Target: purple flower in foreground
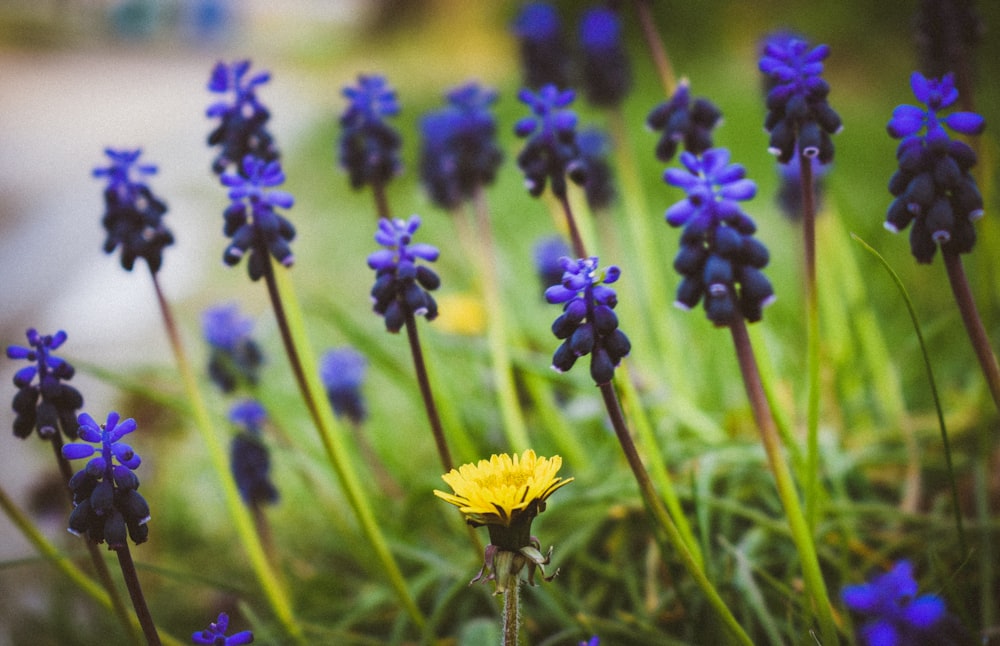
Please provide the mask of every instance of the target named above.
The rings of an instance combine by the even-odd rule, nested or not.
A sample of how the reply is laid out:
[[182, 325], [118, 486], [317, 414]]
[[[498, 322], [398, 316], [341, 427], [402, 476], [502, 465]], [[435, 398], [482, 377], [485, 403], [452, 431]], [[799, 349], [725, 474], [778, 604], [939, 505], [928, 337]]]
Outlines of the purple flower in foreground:
[[382, 75], [359, 75], [357, 86], [344, 88], [342, 93], [348, 100], [348, 107], [340, 117], [341, 135], [339, 142], [339, 159], [341, 166], [347, 170], [351, 187], [357, 190], [366, 184], [377, 185], [384, 184], [398, 173], [401, 167], [399, 156], [401, 139], [397, 131], [387, 124], [385, 118], [399, 115], [400, 107], [396, 94]]
[[233, 166], [238, 173], [240, 164], [247, 154], [266, 161], [272, 161], [280, 157], [272, 136], [265, 127], [271, 114], [256, 96], [256, 89], [270, 80], [269, 72], [259, 72], [247, 77], [251, 64], [249, 60], [242, 60], [227, 64], [219, 61], [212, 71], [208, 87], [212, 93], [232, 96], [212, 104], [206, 111], [207, 116], [220, 119], [219, 125], [208, 135], [209, 146], [220, 146], [221, 150], [213, 162], [213, 171], [219, 175]]
[[439, 256], [438, 249], [428, 244], [411, 242], [413, 236], [422, 221], [414, 214], [408, 221], [380, 219], [374, 240], [386, 248], [370, 254], [367, 260], [369, 267], [376, 271], [376, 280], [371, 292], [375, 312], [384, 317], [387, 330], [394, 333], [402, 328], [408, 316], [423, 316], [428, 320], [436, 319], [438, 311], [436, 302], [429, 292], [440, 287], [440, 277], [427, 266], [417, 264], [418, 259], [433, 263]]
[[12, 345], [7, 347], [6, 353], [8, 358], [16, 360], [26, 360], [32, 363], [16, 371], [13, 381], [18, 390], [11, 404], [16, 416], [12, 425], [15, 437], [26, 438], [35, 428], [42, 439], [52, 439], [60, 430], [70, 439], [76, 438], [76, 413], [83, 405], [82, 395], [75, 388], [64, 383], [73, 377], [75, 370], [71, 364], [53, 354], [67, 339], [67, 334], [61, 330], [53, 335], [41, 335], [33, 327], [25, 331], [29, 347]]
[[227, 613], [220, 613], [216, 621], [210, 624], [209, 628], [197, 632], [192, 635], [192, 642], [195, 644], [221, 646], [240, 646], [252, 643], [254, 639], [252, 632], [248, 630], [239, 632], [227, 637], [226, 633], [228, 629], [229, 619]]

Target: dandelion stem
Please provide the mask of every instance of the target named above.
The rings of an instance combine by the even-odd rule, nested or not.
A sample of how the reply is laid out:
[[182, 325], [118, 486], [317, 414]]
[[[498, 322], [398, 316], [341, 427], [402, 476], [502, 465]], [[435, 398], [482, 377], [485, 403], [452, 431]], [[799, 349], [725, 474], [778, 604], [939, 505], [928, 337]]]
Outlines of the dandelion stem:
[[676, 77], [669, 57], [657, 31], [651, 8], [652, 2], [648, 0], [636, 0], [635, 4], [644, 38], [650, 50], [653, 61], [661, 80], [666, 96], [672, 96], [676, 89]]
[[115, 549], [127, 588], [130, 596], [138, 619], [149, 646], [159, 646], [161, 642], [141, 588], [129, 548], [127, 544]]
[[512, 580], [505, 589], [504, 594], [504, 601], [502, 617], [502, 633], [503, 637], [502, 646], [517, 646], [519, 642], [520, 616], [520, 579], [517, 577], [510, 577]]

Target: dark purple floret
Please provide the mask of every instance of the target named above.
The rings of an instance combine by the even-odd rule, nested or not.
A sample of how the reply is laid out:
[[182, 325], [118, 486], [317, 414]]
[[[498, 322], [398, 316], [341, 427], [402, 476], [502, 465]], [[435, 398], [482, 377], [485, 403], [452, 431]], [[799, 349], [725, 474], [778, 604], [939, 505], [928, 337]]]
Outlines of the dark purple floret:
[[673, 96], [667, 101], [654, 108], [647, 117], [647, 124], [652, 130], [661, 132], [655, 151], [657, 158], [665, 163], [671, 161], [676, 154], [679, 146], [683, 144], [685, 150], [694, 154], [699, 154], [712, 147], [712, 131], [721, 121], [722, 113], [714, 104], [703, 98], [692, 99], [687, 79], [681, 81]]
[[439, 251], [432, 245], [412, 242], [412, 237], [420, 225], [420, 218], [414, 214], [409, 220], [395, 219], [380, 219], [374, 240], [386, 248], [370, 254], [367, 260], [368, 266], [376, 272], [376, 280], [371, 292], [374, 311], [383, 317], [388, 331], [395, 333], [402, 329], [408, 315], [423, 316], [428, 320], [433, 320], [438, 314], [437, 303], [429, 292], [440, 287], [440, 277], [427, 266], [417, 264], [418, 260], [433, 262], [439, 257]]
[[233, 437], [230, 449], [230, 466], [234, 479], [244, 501], [249, 505], [273, 504], [278, 500], [279, 494], [270, 478], [270, 453], [262, 438], [261, 429], [266, 420], [266, 412], [260, 404], [253, 400], [245, 400], [233, 406], [229, 415], [230, 421], [241, 430]]
[[349, 346], [328, 351], [321, 359], [320, 376], [326, 390], [327, 396], [336, 415], [341, 417], [345, 417], [355, 424], [360, 424], [367, 418], [367, 411], [361, 389], [367, 365], [366, 357]]
[[531, 108], [533, 114], [518, 121], [515, 125], [515, 134], [528, 140], [517, 158], [518, 167], [524, 172], [526, 185], [532, 197], [538, 197], [545, 191], [546, 183], [550, 181], [553, 194], [561, 198], [565, 197], [567, 189], [566, 175], [578, 184], [584, 185], [586, 181], [585, 165], [581, 161], [575, 132], [577, 117], [569, 108], [576, 96], [572, 90], [560, 91], [555, 85], [546, 85], [536, 93], [524, 88], [518, 94], [519, 100]]
[[359, 75], [357, 86], [344, 88], [342, 93], [348, 100], [348, 107], [340, 117], [341, 135], [339, 142], [339, 159], [341, 166], [348, 172], [351, 188], [358, 189], [366, 185], [384, 185], [402, 169], [399, 154], [401, 139], [397, 131], [387, 124], [386, 118], [398, 115], [401, 109], [395, 92], [381, 75]]
[[580, 25], [580, 41], [583, 55], [582, 72], [583, 85], [587, 98], [596, 105], [605, 107], [619, 105], [626, 96], [632, 85], [632, 75], [626, 50], [621, 34], [621, 22], [616, 12], [605, 8], [594, 8], [584, 13]]
[[550, 287], [561, 283], [564, 270], [560, 261], [562, 257], [571, 255], [571, 248], [562, 236], [554, 235], [538, 240], [534, 247], [534, 254], [535, 268], [542, 286], [542, 293]]
[[631, 349], [630, 341], [618, 327], [618, 319], [613, 310], [617, 304], [616, 292], [606, 285], [617, 282], [621, 271], [614, 265], [600, 270], [597, 256], [575, 260], [565, 256], [559, 261], [564, 271], [561, 283], [548, 288], [545, 293], [546, 300], [553, 304], [563, 304], [563, 313], [553, 322], [552, 329], [554, 335], [563, 342], [553, 355], [552, 367], [559, 372], [565, 372], [572, 368], [578, 358], [589, 354], [591, 358], [590, 373], [597, 386], [611, 382], [615, 369]]
[[684, 277], [677, 290], [676, 305], [684, 309], [692, 309], [703, 299], [707, 316], [717, 326], [731, 325], [739, 315], [752, 322], [760, 320], [763, 308], [774, 300], [773, 287], [761, 271], [769, 261], [768, 250], [753, 236], [757, 226], [742, 210], [738, 202], [750, 199], [756, 194], [756, 184], [745, 177], [745, 170], [740, 164], [729, 164], [730, 154], [724, 147], [707, 150], [700, 158], [686, 151], [679, 157], [685, 169], [668, 168], [664, 176], [666, 183], [684, 189], [688, 197], [668, 208], [665, 217], [671, 227], [684, 227], [680, 242], [681, 247], [674, 261], [674, 268]]
[[133, 472], [141, 465], [141, 459], [130, 446], [122, 442], [123, 437], [137, 429], [134, 419], [121, 420], [117, 412], [110, 412], [105, 424], [99, 424], [87, 413], [79, 415], [79, 439], [87, 443], [65, 444], [62, 449], [63, 456], [69, 460], [91, 458], [86, 465], [71, 478], [69, 486], [73, 494], [74, 508], [69, 519], [69, 532], [78, 535], [86, 535], [88, 539], [96, 543], [107, 542], [109, 550], [126, 548], [126, 536], [139, 545], [147, 540], [150, 512], [148, 504], [137, 491], [140, 482]]
[[951, 138], [948, 129], [966, 135], [979, 135], [985, 127], [983, 116], [970, 112], [954, 112], [944, 117], [938, 112], [955, 104], [959, 98], [951, 73], [940, 79], [928, 79], [918, 72], [911, 75], [911, 87], [915, 96], [926, 108], [902, 104], [895, 109], [886, 129], [891, 136], [901, 140], [896, 152], [899, 168], [889, 181], [889, 190], [895, 198], [888, 208], [885, 227], [892, 232], [898, 232], [913, 224], [910, 234], [911, 251], [918, 262], [930, 264], [939, 246], [945, 252], [958, 254], [971, 252], [976, 240], [974, 222], [983, 216], [983, 201], [976, 182], [970, 171], [976, 162], [975, 152], [966, 143]]
[[497, 99], [496, 92], [481, 88], [476, 83], [469, 83], [449, 92], [447, 96], [448, 106], [424, 116], [420, 125], [422, 140], [420, 171], [421, 178], [432, 200], [442, 208], [451, 209], [471, 198], [478, 187], [492, 183], [504, 155], [496, 143], [496, 123], [490, 109]]
[[254, 320], [240, 315], [238, 305], [231, 303], [212, 307], [204, 311], [202, 317], [203, 336], [209, 345], [210, 351], [208, 370], [210, 378], [224, 392], [229, 393], [235, 390], [239, 384], [244, 383], [254, 386], [258, 383], [259, 370], [264, 361], [264, 356], [259, 346], [251, 336]]
[[252, 632], [248, 630], [239, 632], [227, 637], [226, 633], [228, 629], [229, 619], [227, 613], [220, 613], [216, 621], [210, 624], [208, 629], [195, 632], [192, 636], [192, 640], [194, 644], [221, 646], [241, 646], [252, 643], [254, 639]]
[[287, 268], [295, 262], [289, 243], [295, 237], [295, 229], [287, 219], [275, 211], [276, 207], [288, 209], [293, 205], [294, 199], [288, 192], [270, 189], [284, 183], [285, 177], [278, 160], [267, 162], [248, 155], [243, 161], [241, 174], [225, 173], [220, 178], [223, 185], [229, 187], [228, 195], [231, 203], [224, 213], [224, 234], [232, 239], [222, 258], [227, 265], [234, 266], [249, 250], [248, 270], [251, 280], [255, 281], [264, 275], [269, 255]]
[[768, 112], [764, 126], [770, 133], [769, 151], [776, 154], [780, 163], [789, 163], [797, 149], [807, 157], [818, 157], [821, 163], [829, 163], [835, 154], [831, 136], [843, 129], [840, 117], [828, 104], [829, 85], [822, 78], [823, 62], [831, 52], [826, 44], [811, 48], [805, 40], [782, 32], [769, 38], [764, 46], [758, 69], [767, 76], [768, 93], [766, 101]]
[[[803, 216], [803, 190], [801, 176], [802, 167], [798, 159], [794, 158], [786, 164], [777, 164], [780, 181], [779, 189], [776, 198], [777, 203], [784, 215], [792, 221], [800, 221]], [[812, 168], [813, 186], [817, 212], [821, 212], [821, 206], [823, 190], [823, 180], [830, 167], [819, 162], [817, 158], [813, 157], [808, 160]]]
[[241, 60], [228, 64], [219, 61], [213, 69], [208, 86], [210, 91], [227, 97], [209, 106], [206, 112], [207, 116], [219, 119], [219, 124], [208, 136], [208, 145], [220, 147], [220, 151], [213, 162], [213, 171], [220, 175], [228, 169], [242, 172], [241, 162], [248, 154], [265, 161], [273, 161], [279, 157], [279, 152], [266, 126], [271, 114], [256, 96], [256, 89], [270, 80], [269, 72], [259, 72], [247, 77], [251, 64], [249, 60]]
[[131, 271], [137, 258], [144, 258], [152, 272], [157, 272], [161, 266], [163, 248], [174, 243], [174, 236], [163, 224], [162, 219], [167, 210], [166, 204], [155, 196], [147, 185], [139, 177], [156, 174], [156, 166], [137, 162], [141, 154], [141, 149], [127, 151], [108, 148], [104, 152], [111, 160], [111, 166], [93, 169], [93, 177], [107, 177], [108, 184], [104, 191], [105, 213], [101, 221], [107, 235], [104, 244], [104, 252], [110, 254], [120, 245], [121, 249], [120, 263], [124, 269]]
[[571, 83], [571, 67], [568, 48], [562, 30], [561, 21], [555, 6], [544, 2], [530, 2], [525, 4], [513, 22], [512, 30], [519, 43], [520, 55], [524, 76], [524, 85], [529, 88], [537, 89], [549, 84], [567, 88]]
[[579, 153], [579, 162], [585, 167], [585, 182], [583, 186], [588, 206], [594, 211], [606, 209], [613, 203], [615, 196], [614, 178], [611, 167], [608, 161], [609, 149], [608, 137], [602, 132], [595, 129], [588, 129], [580, 132], [577, 137], [577, 141]]
[[60, 430], [69, 439], [76, 439], [76, 413], [83, 405], [82, 395], [73, 387], [63, 382], [72, 378], [75, 373], [72, 364], [52, 354], [67, 340], [67, 334], [61, 330], [53, 335], [41, 335], [32, 327], [26, 331], [28, 347], [12, 345], [7, 347], [7, 357], [16, 360], [26, 360], [31, 363], [16, 372], [13, 381], [18, 390], [11, 405], [15, 413], [13, 431], [15, 436], [24, 439], [35, 429], [41, 439], [52, 439]]

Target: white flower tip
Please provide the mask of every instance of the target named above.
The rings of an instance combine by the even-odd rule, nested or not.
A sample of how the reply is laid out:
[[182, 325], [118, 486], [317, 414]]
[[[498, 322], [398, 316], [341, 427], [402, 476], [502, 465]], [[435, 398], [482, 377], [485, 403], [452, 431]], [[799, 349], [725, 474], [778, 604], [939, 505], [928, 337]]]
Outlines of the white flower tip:
[[685, 311], [690, 311], [691, 307], [684, 303], [676, 299], [673, 304], [676, 308]]
[[968, 214], [968, 218], [970, 222], [975, 222], [979, 220], [983, 217], [984, 213], [984, 209], [975, 209]]
[[891, 233], [895, 234], [899, 234], [899, 229], [892, 223], [887, 221], [883, 223], [884, 228]]
[[764, 308], [769, 306], [776, 302], [777, 297], [774, 293], [766, 298], [761, 302], [761, 307]]

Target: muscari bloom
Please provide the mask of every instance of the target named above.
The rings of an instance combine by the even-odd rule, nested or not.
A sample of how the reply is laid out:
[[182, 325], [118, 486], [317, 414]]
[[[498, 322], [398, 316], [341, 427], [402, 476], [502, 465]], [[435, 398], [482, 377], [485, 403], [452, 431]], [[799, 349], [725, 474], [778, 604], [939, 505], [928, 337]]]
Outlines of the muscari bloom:
[[321, 359], [320, 372], [321, 379], [332, 407], [336, 415], [345, 417], [356, 424], [362, 423], [367, 416], [366, 406], [360, 389], [364, 379], [367, 363], [365, 357], [352, 347], [343, 347], [328, 351]]
[[619, 267], [613, 265], [603, 269], [598, 268], [598, 257], [593, 257], [575, 260], [564, 256], [560, 261], [564, 273], [561, 283], [548, 288], [545, 292], [546, 301], [553, 304], [563, 303], [563, 313], [552, 324], [552, 333], [563, 342], [553, 355], [552, 367], [559, 372], [565, 372], [572, 368], [579, 357], [591, 354], [590, 374], [598, 386], [611, 382], [615, 369], [623, 358], [629, 354], [631, 347], [629, 339], [618, 327], [618, 319], [613, 309], [617, 304], [617, 294], [607, 285], [617, 281], [620, 275]]
[[239, 646], [252, 643], [254, 639], [252, 632], [248, 630], [239, 632], [230, 636], [226, 636], [230, 619], [226, 613], [220, 613], [216, 621], [210, 624], [209, 628], [196, 632], [192, 636], [192, 642], [195, 644], [221, 646]]
[[522, 570], [527, 567], [529, 585], [534, 585], [533, 577], [536, 568], [540, 569], [544, 577], [544, 565], [549, 564], [552, 548], [545, 556], [541, 553], [539, 540], [531, 534], [531, 521], [546, 509], [546, 499], [560, 488], [572, 481], [556, 475], [562, 464], [560, 456], [538, 457], [533, 450], [527, 450], [520, 455], [492, 455], [490, 460], [481, 460], [476, 464], [466, 464], [443, 475], [442, 479], [451, 487], [453, 493], [435, 490], [433, 494], [458, 508], [472, 527], [487, 526], [491, 543], [486, 549], [484, 567], [472, 581], [495, 581], [497, 595], [514, 583]]
[[810, 48], [806, 40], [784, 33], [770, 37], [764, 46], [758, 69], [768, 77], [768, 92], [766, 102], [768, 112], [764, 126], [770, 133], [769, 151], [776, 155], [781, 163], [789, 163], [797, 149], [806, 157], [817, 157], [821, 163], [829, 163], [834, 157], [834, 147], [830, 136], [842, 130], [841, 117], [828, 105], [827, 98], [830, 88], [821, 75], [824, 61], [831, 51], [827, 44]]
[[470, 82], [447, 93], [448, 105], [425, 116], [421, 121], [422, 148], [420, 159], [420, 176], [432, 200], [442, 208], [451, 209], [473, 196], [477, 188], [492, 183], [504, 155], [496, 143], [496, 121], [490, 110], [497, 98], [497, 94]]
[[681, 247], [674, 261], [674, 268], [684, 277], [677, 290], [676, 305], [684, 309], [694, 308], [703, 298], [706, 315], [717, 326], [730, 325], [741, 315], [751, 322], [761, 320], [763, 307], [774, 301], [773, 287], [760, 270], [767, 265], [769, 258], [767, 248], [753, 237], [757, 225], [741, 209], [738, 202], [752, 198], [756, 192], [755, 182], [745, 178], [745, 170], [742, 165], [729, 163], [731, 153], [723, 147], [707, 150], [700, 158], [686, 151], [679, 157], [685, 169], [668, 169], [664, 176], [665, 183], [685, 189], [686, 198], [670, 207], [665, 214], [666, 222], [673, 227], [684, 227], [680, 242]]
[[[777, 165], [780, 182], [776, 197], [776, 201], [783, 214], [791, 220], [798, 221], [803, 217], [803, 193], [801, 172], [802, 168], [798, 160], [794, 159], [788, 163]], [[821, 209], [820, 205], [823, 191], [823, 179], [831, 166], [822, 164], [814, 157], [809, 159], [814, 185], [814, 192], [817, 212]]]
[[137, 258], [144, 258], [152, 272], [157, 272], [161, 266], [163, 248], [174, 243], [174, 237], [161, 220], [168, 209], [166, 204], [154, 195], [140, 177], [156, 174], [156, 166], [137, 162], [142, 150], [117, 150], [109, 148], [104, 152], [111, 160], [111, 166], [95, 168], [92, 173], [95, 178], [106, 177], [108, 183], [104, 191], [105, 213], [101, 221], [107, 235], [103, 246], [105, 253], [111, 254], [117, 247], [121, 247], [120, 263], [124, 269], [131, 271]]
[[530, 2], [525, 4], [513, 22], [512, 31], [519, 43], [520, 55], [524, 76], [524, 86], [531, 88], [540, 88], [548, 83], [565, 88], [571, 84], [570, 72], [571, 68], [567, 45], [562, 32], [562, 24], [556, 8], [551, 4], [543, 2]]
[[374, 311], [383, 317], [388, 331], [395, 333], [402, 328], [408, 316], [423, 316], [428, 320], [436, 319], [438, 312], [437, 303], [429, 292], [440, 287], [440, 277], [427, 266], [417, 264], [418, 260], [433, 262], [439, 257], [439, 250], [430, 244], [412, 242], [412, 237], [421, 224], [420, 216], [414, 215], [407, 221], [400, 219], [380, 219], [375, 236], [375, 241], [387, 248], [369, 254], [367, 261], [368, 266], [376, 272], [376, 279], [371, 292]]
[[912, 564], [902, 559], [888, 572], [877, 576], [868, 583], [845, 586], [841, 592], [842, 601], [850, 610], [864, 616], [867, 620], [858, 629], [859, 637], [866, 646], [912, 646], [954, 643], [940, 631], [935, 630], [947, 616], [944, 602], [937, 596], [930, 594], [917, 596], [918, 586], [913, 577]]
[[284, 217], [275, 211], [275, 207], [290, 208], [295, 199], [285, 191], [270, 189], [283, 183], [286, 179], [279, 161], [266, 161], [248, 155], [243, 161], [241, 173], [224, 173], [219, 180], [229, 188], [228, 196], [232, 203], [224, 212], [224, 234], [232, 239], [224, 253], [223, 260], [227, 265], [234, 266], [249, 250], [248, 271], [251, 280], [255, 281], [264, 275], [269, 254], [285, 267], [291, 267], [294, 259], [289, 243], [296, 236], [294, 226]]
[[549, 180], [554, 195], [564, 199], [567, 190], [566, 175], [582, 186], [586, 181], [586, 167], [581, 160], [575, 133], [577, 117], [568, 107], [574, 101], [575, 93], [571, 90], [560, 91], [554, 84], [542, 87], [537, 93], [525, 88], [518, 93], [519, 100], [531, 108], [533, 116], [525, 117], [515, 123], [515, 132], [518, 137], [527, 139], [526, 145], [517, 158], [517, 162], [525, 177], [525, 183], [531, 196], [538, 197], [543, 193]]
[[399, 154], [401, 139], [397, 131], [386, 123], [386, 118], [399, 115], [400, 107], [396, 93], [381, 75], [359, 75], [357, 87], [345, 87], [341, 93], [348, 99], [348, 107], [340, 117], [341, 135], [339, 142], [339, 160], [342, 167], [347, 170], [351, 187], [357, 190], [367, 184], [376, 185], [384, 184], [399, 172], [401, 165]]
[[79, 438], [87, 443], [65, 444], [62, 449], [63, 456], [69, 460], [91, 458], [85, 467], [72, 477], [69, 483], [73, 496], [74, 508], [69, 519], [69, 531], [76, 535], [86, 534], [88, 539], [97, 543], [107, 542], [109, 550], [125, 549], [127, 535], [136, 545], [147, 541], [150, 512], [147, 502], [137, 491], [140, 482], [133, 471], [140, 466], [141, 460], [131, 447], [120, 440], [137, 428], [132, 418], [121, 420], [118, 412], [110, 412], [105, 424], [99, 424], [87, 413], [79, 415]]
[[229, 414], [230, 421], [240, 429], [231, 442], [230, 451], [230, 463], [231, 471], [242, 498], [249, 505], [274, 504], [278, 499], [278, 492], [270, 478], [270, 453], [261, 436], [261, 429], [266, 420], [266, 412], [259, 402], [252, 400], [245, 400], [233, 406]]
[[76, 411], [84, 405], [82, 395], [73, 387], [64, 383], [73, 377], [75, 370], [70, 363], [53, 354], [67, 339], [67, 333], [61, 330], [53, 335], [41, 335], [33, 327], [25, 331], [29, 347], [9, 345], [6, 352], [8, 358], [16, 360], [26, 360], [32, 363], [15, 372], [13, 383], [19, 389], [12, 402], [14, 413], [13, 432], [16, 437], [25, 438], [36, 428], [41, 439], [51, 439], [61, 430], [65, 436], [72, 439], [76, 437]]
[[251, 385], [257, 385], [259, 369], [264, 359], [261, 349], [251, 336], [254, 323], [250, 317], [241, 316], [238, 305], [233, 303], [209, 307], [202, 313], [202, 328], [204, 337], [210, 348], [208, 370], [210, 378], [223, 392], [231, 393], [242, 380]]
[[583, 164], [586, 169], [586, 175], [583, 187], [585, 195], [589, 208], [593, 210], [600, 210], [608, 208], [614, 200], [615, 194], [612, 171], [608, 162], [609, 148], [608, 140], [604, 133], [595, 129], [588, 129], [580, 132], [577, 137], [577, 141], [579, 153], [579, 162]]
[[569, 246], [563, 237], [558, 235], [553, 235], [537, 241], [533, 248], [534, 254], [535, 268], [542, 286], [542, 292], [550, 287], [561, 283], [564, 272], [563, 266], [560, 261], [564, 256], [570, 256], [572, 252]]
[[616, 12], [605, 8], [594, 8], [584, 13], [580, 25], [580, 42], [583, 56], [582, 69], [582, 83], [587, 97], [593, 104], [606, 107], [619, 105], [627, 94], [631, 87], [632, 79], [627, 53], [621, 35], [621, 22]]
[[929, 79], [915, 71], [911, 77], [911, 87], [916, 98], [927, 107], [900, 105], [895, 109], [887, 127], [890, 136], [901, 140], [896, 153], [899, 167], [890, 180], [889, 189], [895, 198], [888, 209], [885, 226], [891, 232], [899, 232], [913, 222], [910, 234], [911, 251], [918, 262], [930, 264], [939, 245], [944, 252], [959, 254], [971, 252], [976, 240], [974, 222], [983, 216], [983, 201], [976, 183], [970, 172], [976, 161], [975, 152], [966, 144], [949, 136], [948, 129], [964, 135], [978, 135], [985, 127], [983, 116], [970, 112], [954, 112], [946, 116], [938, 114], [956, 103], [959, 97], [951, 73], [940, 79]]
[[703, 98], [692, 99], [688, 81], [683, 78], [671, 99], [654, 108], [649, 114], [646, 121], [650, 129], [661, 132], [660, 138], [655, 149], [656, 158], [664, 162], [669, 162], [676, 154], [679, 146], [683, 143], [685, 150], [694, 154], [699, 154], [712, 147], [712, 131], [721, 121], [722, 113], [714, 104]]
[[244, 170], [239, 166], [248, 154], [265, 161], [272, 161], [280, 157], [272, 136], [265, 126], [271, 114], [256, 96], [257, 88], [270, 80], [269, 72], [259, 72], [247, 77], [251, 64], [249, 60], [241, 60], [228, 64], [219, 61], [213, 68], [208, 86], [209, 91], [227, 97], [211, 105], [206, 112], [208, 117], [219, 119], [219, 125], [208, 135], [208, 145], [219, 146], [221, 150], [213, 162], [213, 171], [220, 175], [228, 169], [233, 168], [238, 172]]

